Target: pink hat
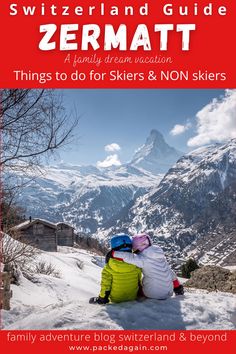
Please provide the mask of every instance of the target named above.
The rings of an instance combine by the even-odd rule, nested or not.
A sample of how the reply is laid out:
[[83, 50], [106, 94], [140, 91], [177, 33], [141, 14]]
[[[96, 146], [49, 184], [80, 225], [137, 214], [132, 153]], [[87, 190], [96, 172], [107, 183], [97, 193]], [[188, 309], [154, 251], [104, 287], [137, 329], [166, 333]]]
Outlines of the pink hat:
[[132, 241], [132, 245], [133, 251], [137, 251], [137, 250], [141, 252], [145, 249], [151, 245], [151, 241], [149, 235], [145, 234], [138, 234], [133, 236]]

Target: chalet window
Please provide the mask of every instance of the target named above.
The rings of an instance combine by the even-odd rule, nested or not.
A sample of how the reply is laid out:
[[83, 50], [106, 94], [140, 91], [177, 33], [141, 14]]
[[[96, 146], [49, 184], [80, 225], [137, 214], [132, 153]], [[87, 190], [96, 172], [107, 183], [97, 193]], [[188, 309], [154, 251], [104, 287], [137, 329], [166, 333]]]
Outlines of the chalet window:
[[44, 232], [44, 225], [42, 224], [34, 224], [33, 227], [33, 234], [36, 235], [42, 235]]

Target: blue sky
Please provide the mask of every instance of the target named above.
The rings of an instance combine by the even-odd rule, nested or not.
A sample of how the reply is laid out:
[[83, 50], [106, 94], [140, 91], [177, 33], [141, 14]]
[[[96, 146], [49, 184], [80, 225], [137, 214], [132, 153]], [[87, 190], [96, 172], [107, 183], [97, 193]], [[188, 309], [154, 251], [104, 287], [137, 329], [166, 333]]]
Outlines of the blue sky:
[[[185, 90], [124, 90], [107, 90], [103, 89], [95, 90], [87, 90], [80, 89], [76, 90], [63, 90], [64, 102], [66, 109], [71, 110], [76, 107], [77, 111], [81, 117], [79, 126], [76, 132], [76, 138], [74, 142], [67, 150], [60, 153], [60, 157], [65, 163], [82, 164], [95, 164], [99, 161], [103, 161], [110, 154], [103, 148], [109, 144], [115, 143], [120, 146], [120, 150], [116, 152], [119, 158], [122, 163], [130, 160], [135, 150], [144, 143], [151, 129], [158, 129], [164, 136], [167, 142], [171, 145], [182, 151], [188, 151], [193, 148], [187, 146], [188, 140], [196, 135], [197, 120], [196, 115], [201, 110], [215, 98], [219, 99], [225, 94], [224, 90], [197, 90], [191, 89]], [[179, 130], [187, 130], [177, 135], [169, 134], [176, 124], [184, 126]]]

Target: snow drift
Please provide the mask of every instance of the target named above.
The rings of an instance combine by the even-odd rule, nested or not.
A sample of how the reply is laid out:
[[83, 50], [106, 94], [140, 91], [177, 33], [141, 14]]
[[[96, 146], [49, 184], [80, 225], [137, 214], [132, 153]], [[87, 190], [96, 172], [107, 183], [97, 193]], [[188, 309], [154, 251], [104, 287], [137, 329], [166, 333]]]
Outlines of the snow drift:
[[98, 295], [100, 287], [100, 275], [104, 261], [103, 257], [98, 256], [83, 250], [72, 248], [60, 247], [59, 252], [51, 253], [43, 252], [36, 257], [34, 262], [44, 262], [52, 264], [59, 273], [60, 278], [42, 274], [34, 274], [34, 283], [21, 276], [19, 281], [20, 285], [12, 285], [13, 294], [10, 311], [3, 311], [2, 316], [4, 329], [84, 329], [236, 329], [236, 296], [228, 293], [209, 293], [203, 290], [187, 289], [184, 296], [174, 297], [164, 301], [148, 299], [141, 302], [135, 301], [118, 304], [98, 305], [92, 305], [88, 303], [89, 297]]

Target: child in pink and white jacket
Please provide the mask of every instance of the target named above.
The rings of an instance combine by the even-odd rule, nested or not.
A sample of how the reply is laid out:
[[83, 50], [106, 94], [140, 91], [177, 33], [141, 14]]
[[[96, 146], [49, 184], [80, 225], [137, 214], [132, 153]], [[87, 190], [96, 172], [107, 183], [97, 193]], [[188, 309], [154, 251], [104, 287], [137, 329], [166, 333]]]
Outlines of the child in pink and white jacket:
[[156, 245], [152, 245], [149, 235], [145, 234], [138, 234], [133, 237], [132, 245], [134, 253], [128, 253], [116, 251], [113, 252], [112, 257], [137, 266], [142, 269], [143, 276], [142, 283], [142, 289], [145, 296], [149, 298], [160, 299], [166, 299], [173, 295], [173, 291], [177, 295], [183, 295], [184, 291], [183, 286], [179, 282], [176, 275], [168, 263], [162, 249]]

